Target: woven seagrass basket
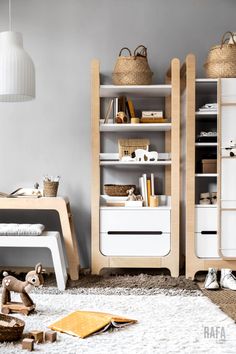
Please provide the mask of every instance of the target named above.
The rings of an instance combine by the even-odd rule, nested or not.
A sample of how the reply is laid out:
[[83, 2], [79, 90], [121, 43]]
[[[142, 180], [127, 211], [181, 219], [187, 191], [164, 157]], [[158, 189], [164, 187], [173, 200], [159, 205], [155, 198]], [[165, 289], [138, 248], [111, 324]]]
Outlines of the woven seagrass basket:
[[25, 322], [15, 317], [2, 314], [0, 314], [0, 321], [8, 322], [9, 324], [13, 319], [15, 322], [15, 326], [11, 327], [12, 326], [6, 326], [0, 325], [0, 342], [9, 341], [16, 341], [20, 339], [24, 330]]
[[56, 197], [57, 195], [58, 188], [59, 184], [59, 182], [53, 181], [44, 181], [43, 184], [44, 185], [43, 192], [43, 196], [46, 197]]
[[[236, 77], [236, 43], [234, 38], [233, 33], [228, 31], [223, 35], [222, 40], [220, 45], [215, 46], [210, 49], [206, 62], [204, 66], [206, 72], [206, 76], [210, 78], [221, 78], [219, 77], [228, 78], [232, 78]], [[225, 37], [229, 34], [229, 38]], [[228, 42], [231, 38], [231, 43]]]
[[127, 196], [127, 191], [132, 188], [134, 188], [134, 192], [135, 192], [136, 186], [134, 185], [121, 185], [109, 184], [105, 184], [104, 186], [104, 190], [105, 194], [109, 195], [110, 196]]
[[[139, 45], [135, 50], [132, 56], [130, 49], [126, 47], [122, 48], [117, 59], [114, 70], [112, 75], [113, 85], [148, 85], [152, 83], [152, 78], [153, 74], [149, 66], [147, 58], [147, 49], [144, 45]], [[129, 51], [129, 56], [122, 56], [123, 49]]]

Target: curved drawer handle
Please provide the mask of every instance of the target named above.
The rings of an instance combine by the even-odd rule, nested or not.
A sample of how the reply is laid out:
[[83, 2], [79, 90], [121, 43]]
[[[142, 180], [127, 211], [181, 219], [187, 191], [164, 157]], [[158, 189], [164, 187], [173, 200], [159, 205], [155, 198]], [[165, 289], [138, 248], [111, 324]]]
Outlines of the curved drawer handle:
[[110, 235], [160, 235], [164, 233], [161, 231], [108, 231], [107, 234]]
[[217, 231], [201, 231], [201, 234], [204, 235], [212, 235], [215, 234], [213, 235], [217, 234]]

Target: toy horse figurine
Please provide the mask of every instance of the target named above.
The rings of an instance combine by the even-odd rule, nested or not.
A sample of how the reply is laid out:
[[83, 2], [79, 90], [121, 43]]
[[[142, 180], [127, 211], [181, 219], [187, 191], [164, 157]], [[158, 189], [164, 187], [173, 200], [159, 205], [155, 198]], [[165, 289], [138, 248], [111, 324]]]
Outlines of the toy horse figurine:
[[[44, 283], [44, 280], [42, 274], [42, 266], [40, 263], [35, 266], [35, 270], [31, 271], [27, 273], [25, 281], [21, 281], [12, 276], [8, 275], [8, 272], [3, 272], [4, 280], [3, 278], [2, 285], [3, 289], [2, 290], [2, 313], [9, 313], [10, 311], [17, 312], [21, 312], [27, 315], [31, 311], [35, 309], [35, 305], [30, 297], [27, 293], [34, 287], [38, 287]], [[19, 293], [22, 301], [22, 303], [15, 303], [11, 302], [11, 291]]]

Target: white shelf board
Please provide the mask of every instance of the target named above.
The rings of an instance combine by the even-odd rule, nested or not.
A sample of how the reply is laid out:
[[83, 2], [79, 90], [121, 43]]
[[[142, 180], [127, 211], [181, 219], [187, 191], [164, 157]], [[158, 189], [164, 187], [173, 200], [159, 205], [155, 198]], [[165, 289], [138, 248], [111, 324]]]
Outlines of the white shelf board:
[[130, 210], [161, 210], [159, 209], [164, 210], [171, 210], [171, 206], [166, 206], [150, 207], [118, 207], [104, 206], [100, 206], [100, 209], [113, 210], [119, 209], [120, 210], [125, 210], [123, 209]]
[[214, 142], [205, 143], [201, 142], [199, 142], [195, 143], [195, 146], [198, 147], [217, 147], [218, 145], [218, 143]]
[[215, 204], [203, 205], [205, 204], [195, 204], [195, 208], [217, 208], [217, 205]]
[[171, 165], [171, 160], [167, 160], [169, 161], [163, 161], [149, 162], [151, 161], [145, 162], [135, 162], [137, 161], [132, 162], [116, 161], [100, 161], [100, 165], [103, 166], [118, 166], [116, 167], [122, 166], [120, 167], [125, 166], [162, 166]]
[[148, 124], [143, 123], [137, 124], [102, 124], [104, 123], [100, 124], [100, 131], [103, 132], [126, 132], [135, 131], [133, 132], [140, 131], [167, 131], [171, 130], [171, 123], [152, 123]]
[[209, 111], [211, 112], [196, 111], [195, 114], [196, 118], [199, 119], [203, 118], [216, 119], [217, 117], [218, 112], [217, 111], [215, 112]]
[[195, 177], [218, 177], [218, 174], [216, 173], [197, 173], [196, 172]]
[[125, 95], [131, 97], [141, 97], [139, 98], [148, 97], [165, 97], [170, 95], [171, 93], [171, 85], [167, 85], [163, 84], [164, 85], [132, 85], [128, 86], [108, 85], [100, 85], [100, 97], [119, 97], [117, 96]]

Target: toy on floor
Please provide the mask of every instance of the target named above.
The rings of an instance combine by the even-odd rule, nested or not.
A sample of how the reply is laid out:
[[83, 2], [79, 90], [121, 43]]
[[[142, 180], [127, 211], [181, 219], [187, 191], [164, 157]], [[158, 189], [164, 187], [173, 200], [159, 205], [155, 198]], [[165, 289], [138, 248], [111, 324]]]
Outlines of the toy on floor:
[[[1, 309], [4, 314], [7, 314], [11, 312], [19, 312], [26, 315], [35, 310], [36, 306], [33, 302], [28, 293], [33, 287], [38, 287], [44, 283], [42, 272], [42, 266], [40, 263], [35, 266], [35, 270], [31, 271], [26, 274], [26, 281], [21, 281], [13, 276], [9, 276], [7, 272], [3, 272], [4, 278], [2, 282], [2, 309]], [[11, 291], [19, 293], [22, 301], [22, 303], [18, 302], [11, 302]]]
[[35, 348], [34, 347], [35, 344], [41, 344], [44, 342], [48, 342], [52, 343], [56, 341], [57, 339], [57, 332], [53, 331], [48, 331], [44, 332], [39, 330], [33, 330], [27, 334], [27, 337], [22, 340], [22, 349], [25, 349], [29, 351], [34, 351]]

